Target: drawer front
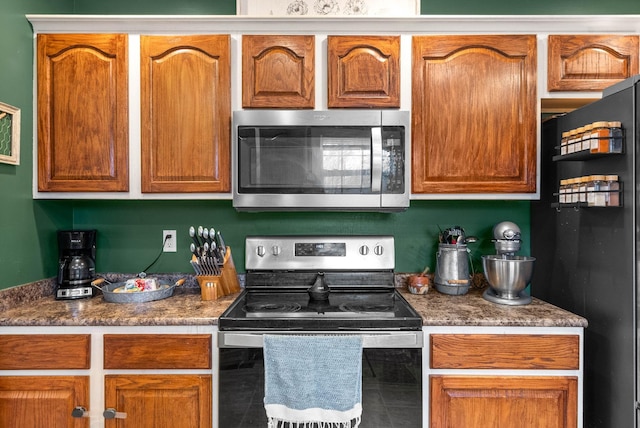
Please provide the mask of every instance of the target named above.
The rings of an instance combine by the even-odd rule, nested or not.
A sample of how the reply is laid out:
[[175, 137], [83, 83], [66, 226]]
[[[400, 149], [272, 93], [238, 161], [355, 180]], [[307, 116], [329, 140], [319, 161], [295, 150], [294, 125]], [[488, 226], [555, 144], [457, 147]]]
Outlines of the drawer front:
[[431, 368], [438, 369], [542, 369], [575, 370], [579, 369], [580, 341], [579, 335], [510, 335], [434, 334], [431, 338]]
[[104, 369], [211, 369], [211, 335], [164, 335], [160, 334], [120, 335], [105, 334], [104, 339]]
[[90, 369], [90, 334], [47, 334], [45, 335], [0, 335], [0, 370], [75, 369]]

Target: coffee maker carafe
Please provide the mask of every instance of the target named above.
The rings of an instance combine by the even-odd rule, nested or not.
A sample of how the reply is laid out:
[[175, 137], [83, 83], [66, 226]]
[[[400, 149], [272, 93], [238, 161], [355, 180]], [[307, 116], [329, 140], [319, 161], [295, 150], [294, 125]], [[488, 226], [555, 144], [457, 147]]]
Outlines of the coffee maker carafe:
[[61, 300], [84, 298], [93, 296], [93, 288], [90, 283], [96, 278], [95, 266], [96, 250], [96, 230], [62, 230], [57, 233], [59, 254], [58, 263], [58, 269], [56, 299]]

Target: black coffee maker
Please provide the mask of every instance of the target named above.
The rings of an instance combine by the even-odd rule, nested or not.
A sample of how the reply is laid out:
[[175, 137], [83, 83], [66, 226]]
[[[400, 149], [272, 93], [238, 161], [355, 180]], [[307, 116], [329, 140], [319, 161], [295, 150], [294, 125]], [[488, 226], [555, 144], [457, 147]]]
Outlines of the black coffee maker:
[[57, 300], [63, 300], [84, 298], [93, 296], [93, 288], [90, 283], [96, 279], [95, 265], [96, 253], [96, 230], [62, 230], [57, 232], [58, 243], [59, 259], [56, 295], [55, 296]]

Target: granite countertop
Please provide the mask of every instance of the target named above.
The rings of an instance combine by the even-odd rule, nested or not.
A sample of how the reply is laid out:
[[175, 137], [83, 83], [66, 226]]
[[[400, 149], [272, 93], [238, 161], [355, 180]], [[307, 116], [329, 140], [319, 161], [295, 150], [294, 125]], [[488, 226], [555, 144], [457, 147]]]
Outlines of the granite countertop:
[[[105, 302], [101, 296], [85, 299], [62, 301], [54, 300], [51, 279], [31, 284], [0, 291], [0, 326], [109, 326], [172, 325], [216, 325], [219, 317], [239, 294], [232, 294], [213, 301], [202, 301], [197, 286], [178, 287], [172, 297], [151, 302], [126, 304]], [[401, 283], [399, 289], [402, 294], [421, 316], [425, 326], [512, 326], [543, 327], [587, 327], [587, 319], [535, 298], [530, 304], [521, 306], [498, 305], [482, 299], [482, 290], [472, 289], [465, 295], [453, 296], [442, 294], [432, 288], [424, 295], [411, 295]]]
[[489, 302], [482, 297], [483, 290], [471, 288], [467, 294], [457, 296], [445, 295], [432, 288], [425, 294], [417, 295], [409, 293], [406, 287], [401, 287], [401, 293], [423, 318], [423, 325], [428, 326], [516, 326], [539, 327], [587, 327], [587, 319], [543, 301], [534, 297], [529, 305], [516, 306], [502, 305]]

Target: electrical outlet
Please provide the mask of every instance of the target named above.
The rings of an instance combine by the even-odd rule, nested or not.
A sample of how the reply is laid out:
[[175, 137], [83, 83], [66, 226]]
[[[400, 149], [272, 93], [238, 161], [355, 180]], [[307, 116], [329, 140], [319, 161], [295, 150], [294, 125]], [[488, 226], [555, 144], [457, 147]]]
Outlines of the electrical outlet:
[[163, 230], [163, 252], [177, 252], [176, 235], [176, 230]]

